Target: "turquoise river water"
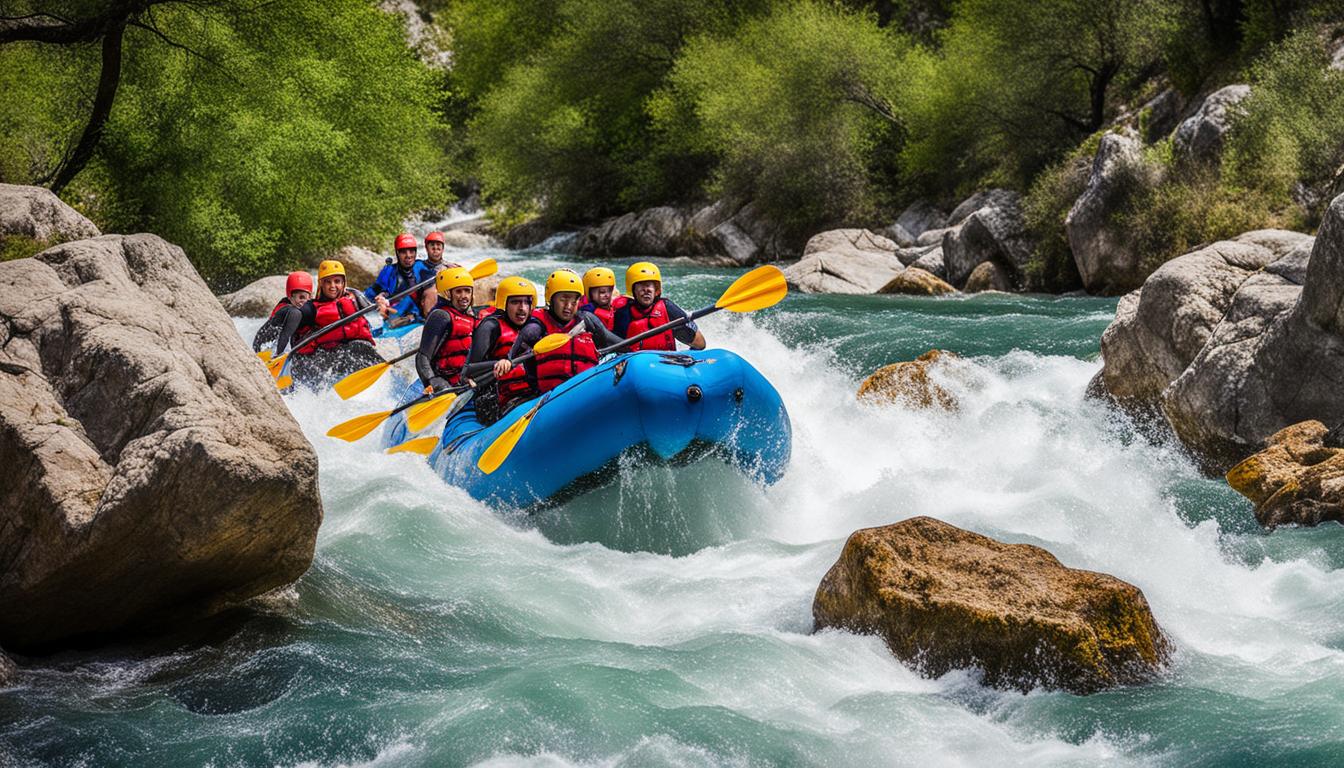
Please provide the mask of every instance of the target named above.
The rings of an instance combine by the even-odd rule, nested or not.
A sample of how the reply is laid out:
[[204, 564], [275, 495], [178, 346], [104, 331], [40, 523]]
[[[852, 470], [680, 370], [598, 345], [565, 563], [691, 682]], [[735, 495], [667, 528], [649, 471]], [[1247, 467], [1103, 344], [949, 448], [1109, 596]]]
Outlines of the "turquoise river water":
[[[531, 518], [495, 512], [442, 483], [417, 456], [382, 456], [373, 437], [352, 446], [323, 437], [332, 423], [389, 405], [390, 384], [343, 403], [330, 394], [294, 394], [287, 401], [319, 453], [325, 516], [312, 569], [293, 587], [179, 637], [33, 659], [16, 686], [0, 691], [0, 766], [317, 766], [1118, 765], [1219, 766], [1344, 764], [1344, 528], [1263, 532], [1254, 524], [1249, 503], [1196, 471], [1178, 449], [1136, 438], [1123, 417], [1083, 398], [1114, 300], [988, 295], [948, 299], [790, 296], [778, 307], [748, 316], [715, 315], [702, 323], [710, 343], [740, 352], [780, 388], [794, 423], [793, 461], [782, 483], [760, 489], [718, 464], [628, 469], [617, 484]], [[1140, 586], [1177, 649], [1169, 674], [1156, 684], [1084, 697], [1037, 691], [1027, 695], [985, 689], [971, 670], [925, 680], [894, 660], [876, 638], [810, 630], [812, 593], [852, 530], [924, 514], [1004, 540], [1042, 545], [1068, 565], [1110, 573]], [[862, 376], [883, 363], [911, 358], [935, 346], [969, 357], [968, 374], [945, 380], [963, 405], [956, 414], [859, 405], [852, 394]], [[735, 275], [727, 270], [669, 266], [667, 291], [689, 309], [710, 303]], [[492, 252], [508, 270], [542, 278], [563, 256]], [[248, 337], [256, 321], [237, 321]]]

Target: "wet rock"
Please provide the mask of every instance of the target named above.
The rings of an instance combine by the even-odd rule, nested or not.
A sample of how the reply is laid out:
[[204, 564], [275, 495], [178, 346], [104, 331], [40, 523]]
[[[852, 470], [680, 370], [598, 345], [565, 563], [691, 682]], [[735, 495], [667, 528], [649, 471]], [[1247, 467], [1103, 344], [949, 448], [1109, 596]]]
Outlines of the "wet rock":
[[881, 367], [862, 382], [856, 394], [857, 399], [875, 403], [898, 404], [916, 408], [937, 408], [949, 411], [956, 410], [958, 406], [957, 398], [944, 387], [930, 378], [930, 370], [935, 366], [947, 366], [957, 360], [958, 356], [953, 353], [935, 349], [925, 353], [913, 361], [900, 362]]
[[1006, 270], [994, 262], [987, 261], [979, 264], [966, 280], [963, 289], [967, 293], [977, 293], [990, 291], [1007, 292], [1014, 290], [1013, 281]]
[[17, 650], [49, 647], [80, 635], [152, 628], [215, 612], [298, 578], [311, 562], [321, 511], [315, 454], [263, 368], [235, 332], [233, 324], [180, 249], [152, 235], [108, 236], [58, 245], [32, 258], [0, 263], [0, 370], [0, 520], [0, 643]]
[[500, 239], [506, 248], [520, 250], [531, 248], [541, 243], [556, 233], [556, 229], [551, 225], [538, 218], [533, 218], [509, 228], [502, 233]]
[[1020, 195], [1002, 190], [995, 190], [985, 195], [992, 203], [971, 212], [961, 224], [959, 229], [944, 236], [942, 247], [947, 281], [956, 286], [964, 286], [973, 271], [981, 264], [994, 260], [1007, 273], [1013, 286], [1021, 285], [1025, 278], [1025, 272], [1035, 248], [1026, 230]]
[[661, 206], [641, 211], [629, 213], [606, 221], [581, 233], [576, 245], [578, 255], [585, 257], [637, 257], [664, 258], [676, 255], [675, 244], [687, 225], [689, 217], [685, 212], [670, 206]]
[[936, 246], [928, 250], [916, 260], [908, 266], [912, 268], [920, 269], [936, 276], [941, 279], [946, 279], [946, 269], [941, 246]]
[[445, 239], [445, 246], [449, 248], [468, 249], [483, 249], [499, 247], [499, 242], [487, 234], [460, 230], [447, 230], [442, 233]]
[[1242, 461], [1227, 472], [1226, 479], [1230, 486], [1255, 503], [1255, 515], [1260, 524], [1270, 528], [1287, 524], [1314, 526], [1326, 521], [1344, 522], [1344, 450], [1325, 445], [1328, 429], [1321, 422], [1310, 420], [1287, 427], [1271, 436], [1266, 443], [1266, 448]]
[[1139, 588], [1108, 575], [1065, 567], [1045, 549], [1025, 544], [1008, 544], [926, 517], [915, 517], [893, 525], [855, 531], [818, 588], [813, 603], [814, 629], [834, 628], [881, 636], [894, 655], [926, 676], [935, 677], [957, 669], [980, 669], [985, 685], [1025, 691], [1040, 687], [1084, 694], [1153, 680], [1169, 658], [1170, 647]]
[[956, 289], [935, 275], [917, 267], [909, 267], [898, 274], [877, 292], [883, 294], [895, 294], [925, 296], [933, 296], [956, 293]]
[[841, 229], [820, 233], [808, 241], [801, 261], [785, 269], [784, 273], [790, 284], [807, 293], [874, 294], [905, 268], [897, 257], [895, 243], [884, 237], [863, 229]]
[[0, 688], [11, 686], [16, 682], [18, 674], [18, 666], [6, 655], [0, 650]]
[[258, 279], [239, 290], [219, 297], [219, 301], [230, 316], [237, 317], [268, 317], [278, 301], [285, 297], [287, 275], [273, 275]]
[[1174, 136], [1173, 153], [1177, 159], [1211, 165], [1217, 164], [1220, 159], [1226, 135], [1230, 127], [1236, 105], [1249, 96], [1251, 89], [1250, 85], [1237, 84], [1224, 87], [1206, 97], [1196, 114], [1181, 123]]
[[1147, 275], [1135, 242], [1128, 231], [1116, 222], [1117, 212], [1126, 205], [1137, 186], [1150, 184], [1159, 171], [1146, 165], [1142, 157], [1142, 146], [1137, 138], [1125, 134], [1107, 133], [1102, 139], [1093, 162], [1087, 186], [1067, 215], [1065, 226], [1071, 250], [1085, 289], [1090, 293], [1114, 295], [1137, 289]]
[[61, 242], [99, 236], [99, 230], [87, 219], [61, 200], [53, 192], [44, 188], [0, 183], [0, 237], [19, 237], [34, 241], [39, 245], [53, 245]]

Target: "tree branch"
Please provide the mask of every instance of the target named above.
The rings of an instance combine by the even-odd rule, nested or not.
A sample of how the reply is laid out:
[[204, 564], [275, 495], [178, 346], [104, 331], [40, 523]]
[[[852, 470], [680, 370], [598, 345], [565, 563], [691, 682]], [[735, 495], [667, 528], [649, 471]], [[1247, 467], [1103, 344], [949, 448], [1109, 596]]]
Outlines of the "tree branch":
[[90, 118], [76, 147], [62, 162], [51, 175], [50, 189], [57, 194], [79, 173], [91, 158], [104, 130], [113, 105], [121, 74], [122, 52], [125, 25], [124, 21], [106, 30], [102, 42], [101, 72]]

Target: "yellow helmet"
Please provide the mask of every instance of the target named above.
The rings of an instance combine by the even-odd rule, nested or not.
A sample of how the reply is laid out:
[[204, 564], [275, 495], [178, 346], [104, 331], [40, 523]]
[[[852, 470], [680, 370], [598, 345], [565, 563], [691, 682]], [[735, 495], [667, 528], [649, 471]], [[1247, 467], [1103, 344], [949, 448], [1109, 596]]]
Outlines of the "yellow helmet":
[[545, 287], [545, 295], [546, 303], [550, 304], [554, 294], [562, 292], [573, 292], [582, 297], [584, 293], [584, 287], [582, 281], [576, 273], [567, 269], [555, 270], [548, 278]]
[[534, 286], [524, 278], [516, 276], [503, 278], [495, 290], [495, 307], [502, 310], [506, 308], [508, 299], [517, 296], [525, 296], [534, 302], [536, 298], [536, 292]]
[[659, 268], [651, 262], [638, 262], [627, 268], [625, 278], [625, 289], [627, 294], [631, 292], [635, 283], [651, 280], [661, 283], [661, 274]]
[[318, 267], [318, 277], [319, 281], [331, 276], [338, 275], [345, 277], [346, 273], [345, 268], [341, 262], [336, 260], [323, 260]]
[[584, 297], [595, 287], [613, 287], [616, 285], [614, 272], [610, 269], [603, 267], [595, 267], [587, 271], [583, 276]]
[[435, 278], [435, 287], [440, 296], [447, 298], [452, 289], [462, 287], [473, 287], [473, 280], [468, 270], [462, 267], [449, 267], [439, 271]]

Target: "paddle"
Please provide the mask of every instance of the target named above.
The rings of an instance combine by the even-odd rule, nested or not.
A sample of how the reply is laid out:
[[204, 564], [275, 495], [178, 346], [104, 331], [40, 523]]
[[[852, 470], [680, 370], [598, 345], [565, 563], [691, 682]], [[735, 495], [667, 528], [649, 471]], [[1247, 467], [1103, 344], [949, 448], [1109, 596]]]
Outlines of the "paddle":
[[[443, 401], [441, 414], [448, 409], [458, 394], [472, 387], [469, 383], [442, 392], [423, 396], [403, 404], [393, 409], [361, 415], [332, 427], [326, 434], [331, 437], [351, 442], [358, 440], [367, 435], [391, 416], [414, 407], [432, 402]], [[552, 334], [539, 341], [536, 347], [541, 347], [544, 341], [547, 345], [547, 351], [557, 348], [570, 339], [567, 334]], [[532, 351], [510, 361], [516, 365], [529, 359], [537, 352]], [[423, 423], [428, 424], [433, 418]]]
[[418, 349], [412, 349], [391, 360], [378, 363], [359, 370], [345, 377], [334, 385], [335, 392], [344, 400], [348, 399], [372, 386], [395, 364], [418, 354]]
[[387, 449], [385, 453], [392, 454], [407, 452], [416, 453], [427, 456], [432, 452], [439, 442], [439, 438], [435, 436], [413, 439]]
[[[360, 317], [378, 308], [376, 304], [372, 304], [307, 335], [298, 342], [290, 345], [291, 350], [301, 348], [313, 340]], [[270, 358], [267, 362], [268, 369], [281, 388], [285, 388], [289, 384], [280, 385], [280, 381], [286, 371], [290, 357], [290, 352]], [[486, 258], [468, 270], [474, 280], [483, 278], [495, 274], [499, 268], [494, 258]], [[391, 304], [414, 292], [424, 289], [435, 282], [435, 276], [388, 297], [387, 302]]]
[[[742, 313], [773, 306], [787, 295], [787, 284], [782, 272], [774, 266], [766, 265], [748, 272], [733, 282], [714, 305], [697, 310], [682, 318], [654, 328], [599, 351], [599, 356], [603, 356], [722, 309]], [[542, 398], [537, 404], [495, 439], [478, 460], [477, 466], [485, 475], [494, 472], [508, 457], [538, 411], [551, 398]]]

